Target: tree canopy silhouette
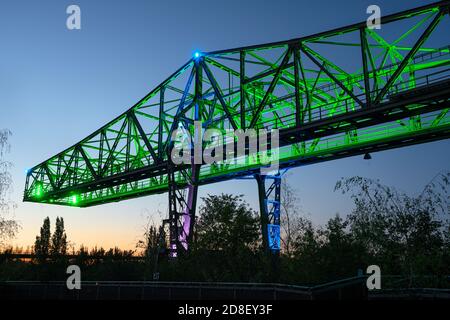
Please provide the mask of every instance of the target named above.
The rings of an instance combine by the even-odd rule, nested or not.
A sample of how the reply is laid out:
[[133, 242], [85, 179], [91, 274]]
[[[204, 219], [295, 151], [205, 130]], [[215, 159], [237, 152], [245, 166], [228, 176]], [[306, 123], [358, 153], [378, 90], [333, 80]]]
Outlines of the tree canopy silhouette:
[[7, 129], [0, 130], [0, 248], [4, 245], [7, 240], [13, 238], [18, 231], [20, 226], [16, 220], [7, 217], [15, 206], [13, 202], [9, 200], [8, 196], [12, 185], [12, 179], [10, 171], [12, 164], [8, 161], [6, 161], [5, 156], [10, 150], [9, 138], [12, 133]]

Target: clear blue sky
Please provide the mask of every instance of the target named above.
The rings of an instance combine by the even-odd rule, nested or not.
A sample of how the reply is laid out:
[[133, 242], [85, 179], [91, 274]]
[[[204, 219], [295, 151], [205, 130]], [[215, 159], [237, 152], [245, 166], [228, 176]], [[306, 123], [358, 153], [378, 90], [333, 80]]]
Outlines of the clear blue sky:
[[[404, 1], [328, 1], [247, 1], [241, 0], [211, 1], [101, 1], [97, 0], [13, 1], [3, 0], [0, 4], [0, 128], [8, 128], [14, 133], [11, 139], [12, 149], [8, 158], [13, 162], [14, 193], [10, 197], [19, 204], [15, 214], [23, 228], [14, 243], [25, 246], [32, 244], [44, 217], [48, 215], [53, 221], [57, 214], [65, 218], [69, 239], [76, 244], [133, 247], [142, 230], [146, 215], [151, 214], [159, 221], [156, 210], [166, 213], [167, 195], [159, 195], [86, 209], [67, 208], [21, 202], [26, 169], [44, 160], [78, 141], [128, 108], [190, 58], [195, 50], [210, 51], [293, 38], [365, 20], [367, 5], [379, 4], [383, 15], [433, 2], [412, 0]], [[303, 210], [316, 223], [322, 223], [337, 212], [344, 215], [351, 210], [352, 204], [348, 197], [333, 193], [334, 184], [340, 177], [359, 175], [377, 178], [404, 191], [415, 193], [439, 171], [450, 168], [450, 140], [373, 154], [373, 160], [363, 161], [361, 156], [291, 170], [290, 181], [299, 193]], [[242, 193], [256, 209], [256, 182], [239, 180], [200, 188], [200, 194], [225, 192]], [[66, 7], [71, 4], [80, 5], [82, 15], [82, 30], [70, 31], [66, 28]]]

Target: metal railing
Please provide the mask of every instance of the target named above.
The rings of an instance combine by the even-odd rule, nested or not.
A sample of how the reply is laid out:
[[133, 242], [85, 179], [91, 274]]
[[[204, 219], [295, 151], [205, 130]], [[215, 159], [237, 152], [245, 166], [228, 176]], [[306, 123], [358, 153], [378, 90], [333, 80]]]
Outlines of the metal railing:
[[237, 283], [185, 282], [160, 282], [138, 281], [83, 281], [80, 290], [68, 290], [65, 281], [51, 281], [47, 282], [31, 281], [8, 281], [0, 282], [0, 299], [37, 299], [78, 300], [166, 300], [208, 300], [215, 299], [238, 300], [277, 300], [296, 299], [305, 300], [328, 299], [367, 299], [366, 279], [363, 275], [314, 286], [304, 286], [273, 283]]

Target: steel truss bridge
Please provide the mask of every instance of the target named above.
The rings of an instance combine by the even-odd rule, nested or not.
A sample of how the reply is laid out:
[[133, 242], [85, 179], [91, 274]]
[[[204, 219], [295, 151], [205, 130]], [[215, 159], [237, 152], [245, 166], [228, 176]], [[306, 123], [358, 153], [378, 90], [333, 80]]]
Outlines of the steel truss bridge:
[[170, 247], [174, 253], [187, 250], [193, 234], [198, 186], [241, 177], [253, 177], [257, 180], [264, 245], [267, 250], [277, 253], [279, 249], [280, 198], [280, 174], [262, 175], [259, 170], [263, 165], [259, 156], [247, 154], [244, 161], [235, 162], [235, 155], [213, 164], [193, 164], [175, 165], [169, 156], [172, 147], [171, 134], [177, 127], [193, 134], [195, 121], [200, 121], [204, 130], [213, 128], [222, 132], [231, 129], [279, 129], [279, 170], [303, 165], [448, 138], [450, 133], [449, 97], [450, 93], [449, 0], [382, 17], [381, 29], [369, 29], [364, 22], [292, 40], [207, 53], [198, 53], [190, 60], [128, 110], [79, 142], [29, 170], [27, 174], [24, 201], [82, 207], [92, 206], [165, 192], [169, 194], [169, 211]]

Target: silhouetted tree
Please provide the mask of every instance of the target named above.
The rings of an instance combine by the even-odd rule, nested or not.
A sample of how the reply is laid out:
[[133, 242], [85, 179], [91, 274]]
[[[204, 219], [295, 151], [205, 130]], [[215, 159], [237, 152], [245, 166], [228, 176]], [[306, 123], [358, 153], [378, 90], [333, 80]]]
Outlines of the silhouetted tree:
[[248, 204], [244, 201], [242, 196], [235, 196], [227, 194], [209, 195], [203, 199], [203, 203], [199, 210], [200, 216], [195, 229], [195, 241], [190, 255], [182, 259], [184, 271], [189, 270], [190, 280], [217, 281], [257, 281], [258, 275], [258, 257], [256, 253], [260, 245], [260, 225], [256, 212], [249, 208]]
[[281, 201], [280, 224], [281, 232], [280, 236], [281, 240], [281, 248], [283, 253], [290, 257], [293, 253], [293, 246], [295, 239], [301, 231], [301, 221], [300, 210], [298, 206], [299, 199], [297, 194], [299, 193], [288, 183], [287, 176], [284, 176], [282, 180], [281, 191]]
[[324, 229], [319, 231], [319, 234], [323, 241], [320, 252], [322, 259], [322, 266], [323, 274], [326, 275], [326, 280], [330, 280], [354, 276], [358, 269], [364, 269], [366, 266], [367, 256], [365, 248], [355, 239], [353, 234], [349, 231], [349, 221], [342, 219], [338, 214], [334, 217], [329, 219]]
[[50, 241], [51, 237], [50, 224], [50, 220], [47, 216], [44, 220], [43, 225], [40, 230], [40, 235], [36, 237], [35, 245], [34, 247], [35, 255], [36, 255], [38, 259], [42, 260], [43, 259], [49, 255], [51, 246]]
[[9, 152], [10, 146], [8, 142], [9, 137], [12, 133], [8, 130], [0, 130], [0, 248], [4, 245], [4, 241], [11, 238], [15, 236], [19, 229], [19, 224], [14, 220], [6, 217], [15, 206], [13, 202], [8, 200], [8, 194], [12, 185], [12, 178], [10, 173], [11, 163], [5, 160], [4, 157], [7, 152]]
[[165, 233], [163, 228], [156, 226], [151, 218], [149, 218], [147, 223], [144, 228], [143, 240], [139, 240], [136, 245], [136, 248], [145, 250], [143, 252], [144, 256], [149, 259], [153, 259], [157, 255], [159, 250], [165, 247]]
[[201, 248], [212, 250], [224, 250], [230, 252], [235, 252], [242, 248], [254, 248], [257, 246], [259, 237], [259, 222], [256, 212], [249, 208], [247, 203], [243, 200], [243, 196], [235, 196], [228, 194], [222, 194], [218, 196], [214, 195], [209, 195], [205, 198], [201, 198], [204, 202], [200, 209], [200, 218], [197, 224], [196, 229], [197, 242]]
[[344, 193], [350, 192], [355, 203], [355, 208], [348, 217], [348, 223], [353, 237], [365, 247], [374, 260], [378, 260], [385, 272], [408, 275], [412, 279], [415, 274], [434, 274], [438, 272], [449, 272], [448, 268], [443, 267], [445, 252], [445, 232], [448, 227], [446, 220], [450, 211], [448, 191], [450, 173], [441, 173], [432, 179], [418, 196], [410, 196], [399, 192], [391, 187], [385, 186], [375, 180], [359, 177], [343, 179], [336, 184], [336, 190], [340, 190]]
[[320, 254], [320, 250], [323, 244], [323, 239], [320, 238], [319, 231], [315, 228], [310, 220], [303, 217], [301, 217], [298, 222], [296, 234], [295, 238], [293, 240], [293, 251], [294, 259], [290, 262], [294, 265], [292, 266], [290, 272], [295, 274], [290, 275], [297, 281], [303, 283], [311, 282], [312, 283], [323, 281], [322, 262], [322, 258]]
[[66, 254], [67, 250], [67, 238], [64, 226], [64, 221], [62, 217], [61, 218], [57, 217], [56, 219], [55, 230], [52, 236], [51, 241], [50, 254], [53, 256], [61, 256]]

